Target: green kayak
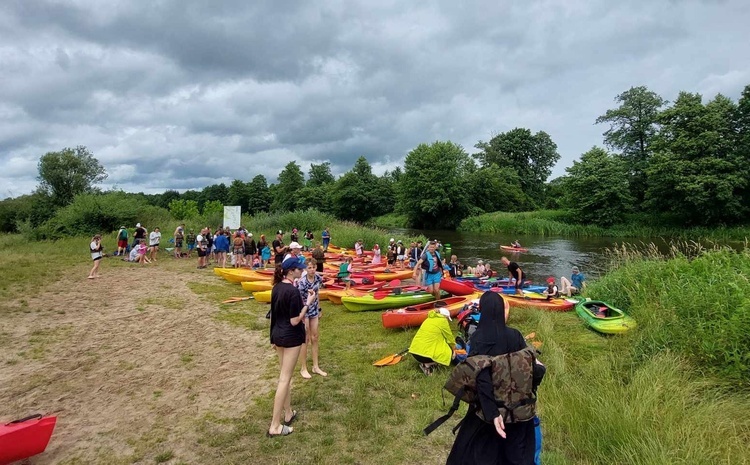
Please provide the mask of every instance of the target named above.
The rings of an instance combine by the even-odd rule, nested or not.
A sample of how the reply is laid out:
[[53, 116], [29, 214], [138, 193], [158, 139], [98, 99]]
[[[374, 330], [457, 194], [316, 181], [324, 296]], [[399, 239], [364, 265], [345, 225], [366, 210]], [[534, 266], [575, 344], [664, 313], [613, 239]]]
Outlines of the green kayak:
[[576, 312], [581, 319], [589, 326], [596, 331], [606, 334], [618, 334], [626, 332], [636, 327], [637, 325], [634, 319], [615, 307], [602, 301], [582, 300], [575, 307]]
[[381, 310], [405, 307], [413, 305], [425, 303], [435, 300], [435, 297], [431, 294], [420, 290], [415, 292], [408, 292], [397, 295], [392, 294], [378, 299], [372, 294], [361, 296], [344, 296], [341, 300], [344, 306], [350, 311], [362, 311]]

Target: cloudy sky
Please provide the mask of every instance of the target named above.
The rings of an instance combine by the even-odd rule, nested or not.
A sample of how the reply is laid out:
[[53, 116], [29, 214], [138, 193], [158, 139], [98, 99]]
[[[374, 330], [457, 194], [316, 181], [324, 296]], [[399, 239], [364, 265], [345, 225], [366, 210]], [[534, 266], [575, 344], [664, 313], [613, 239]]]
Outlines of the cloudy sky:
[[183, 190], [265, 174], [271, 183], [284, 165], [295, 159], [306, 173], [310, 163], [331, 162], [336, 175], [349, 170], [358, 156], [365, 155], [378, 174], [397, 166], [417, 143], [451, 139], [473, 153], [475, 143], [519, 126], [548, 132], [556, 143], [562, 158], [552, 173], [558, 175], [592, 145], [600, 144], [605, 127], [593, 125], [595, 118], [614, 106], [613, 97], [632, 86], [643, 85], [672, 101], [680, 90], [700, 92], [708, 99], [720, 92], [736, 100], [750, 79], [750, 3], [746, 0], [635, 0], [615, 2], [608, 0], [451, 1], [417, 2], [385, 0], [370, 1], [122, 0], [2, 0], [0, 12], [0, 198], [32, 192], [36, 184], [38, 158], [46, 152], [85, 144], [110, 173], [104, 187], [153, 193], [171, 189]]

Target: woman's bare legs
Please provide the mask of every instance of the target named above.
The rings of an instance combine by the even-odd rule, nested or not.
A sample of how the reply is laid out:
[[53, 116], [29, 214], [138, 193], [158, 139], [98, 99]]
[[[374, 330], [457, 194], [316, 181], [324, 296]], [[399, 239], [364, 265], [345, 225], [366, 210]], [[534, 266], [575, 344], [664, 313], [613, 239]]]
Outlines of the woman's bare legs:
[[276, 347], [276, 350], [279, 357], [280, 367], [280, 374], [274, 400], [272, 421], [269, 430], [269, 434], [280, 434], [282, 431], [282, 413], [291, 418], [292, 414], [291, 403], [291, 384], [292, 376], [299, 354], [300, 346], [288, 348]]
[[306, 379], [310, 379], [312, 377], [309, 372], [307, 368], [307, 348], [311, 341], [309, 318], [305, 318], [304, 322], [306, 334], [306, 343], [302, 345], [300, 351], [298, 359], [299, 363], [301, 367], [300, 372], [301, 376]]

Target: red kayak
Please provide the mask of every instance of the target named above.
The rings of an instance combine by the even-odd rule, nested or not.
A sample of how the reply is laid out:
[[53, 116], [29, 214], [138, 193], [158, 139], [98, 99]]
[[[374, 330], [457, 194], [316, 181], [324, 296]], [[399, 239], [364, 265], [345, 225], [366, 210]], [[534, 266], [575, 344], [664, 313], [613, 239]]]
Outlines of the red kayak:
[[448, 309], [452, 317], [456, 317], [465, 304], [469, 303], [473, 299], [479, 297], [472, 294], [471, 296], [452, 297], [423, 304], [406, 307], [398, 309], [388, 310], [381, 314], [382, 324], [386, 328], [419, 327], [427, 318], [428, 311], [443, 307]]
[[453, 295], [460, 296], [470, 295], [478, 291], [471, 282], [464, 282], [456, 280], [452, 278], [443, 278], [440, 282], [440, 289], [445, 291]]
[[528, 249], [520, 247], [515, 247], [511, 246], [501, 245], [500, 248], [507, 251], [516, 252], [528, 252]]
[[51, 416], [47, 417], [37, 414], [18, 420], [0, 426], [0, 465], [8, 464], [44, 452], [48, 444], [56, 424], [56, 416]]

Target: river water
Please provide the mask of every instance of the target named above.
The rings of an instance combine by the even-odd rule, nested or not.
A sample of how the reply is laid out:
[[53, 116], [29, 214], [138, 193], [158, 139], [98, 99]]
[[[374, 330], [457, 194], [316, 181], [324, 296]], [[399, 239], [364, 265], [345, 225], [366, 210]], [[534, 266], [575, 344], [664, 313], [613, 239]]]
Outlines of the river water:
[[[489, 263], [501, 276], [507, 276], [507, 271], [500, 263], [501, 256], [505, 256], [519, 264], [529, 279], [538, 284], [543, 284], [547, 277], [554, 276], [558, 281], [561, 276], [570, 277], [572, 266], [577, 266], [587, 279], [595, 279], [602, 271], [605, 260], [604, 255], [605, 249], [614, 247], [618, 243], [623, 243], [622, 239], [601, 237], [591, 238], [567, 238], [543, 236], [527, 236], [521, 235], [509, 236], [493, 233], [482, 233], [450, 231], [429, 231], [409, 229], [394, 229], [390, 231], [395, 238], [408, 236], [423, 235], [431, 239], [437, 239], [444, 244], [451, 244], [453, 254], [457, 255], [463, 266], [476, 266], [479, 259]], [[500, 245], [509, 245], [516, 238], [529, 252], [512, 252], [501, 250]]]

